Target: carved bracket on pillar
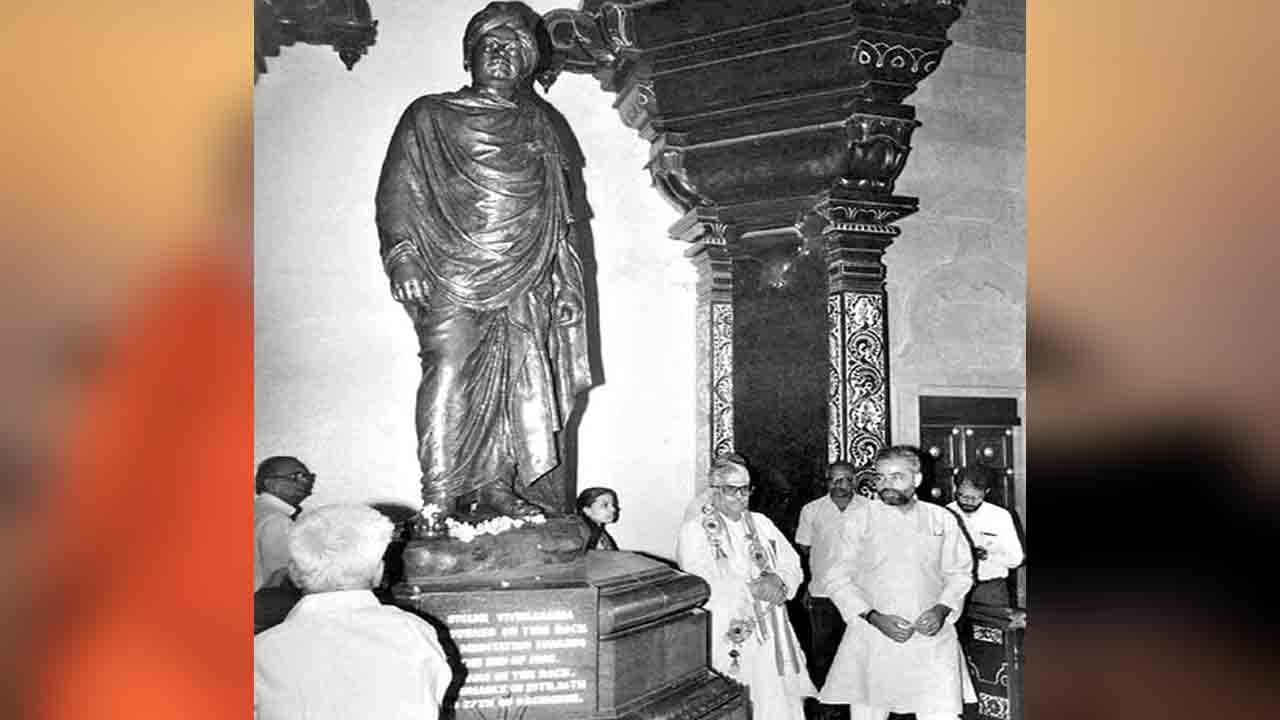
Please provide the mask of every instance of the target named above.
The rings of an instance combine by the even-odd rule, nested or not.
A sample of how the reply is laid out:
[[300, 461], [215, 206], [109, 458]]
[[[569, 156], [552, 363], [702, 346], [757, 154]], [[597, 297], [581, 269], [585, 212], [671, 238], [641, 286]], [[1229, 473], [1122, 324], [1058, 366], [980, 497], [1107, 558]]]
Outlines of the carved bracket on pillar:
[[367, 0], [332, 0], [328, 2], [309, 2], [305, 0], [255, 0], [255, 77], [267, 72], [265, 57], [279, 56], [282, 47], [302, 43], [331, 46], [338, 54], [345, 67], [350, 70], [375, 42], [378, 22], [374, 20]]
[[660, 113], [652, 84], [645, 82], [637, 82], [622, 93], [614, 104], [623, 122], [626, 126], [638, 131], [642, 138], [650, 141], [654, 141], [655, 133], [652, 127], [652, 118]]
[[863, 191], [883, 193], [891, 193], [898, 177], [904, 168], [910, 152], [910, 139], [913, 132], [920, 124], [917, 120], [870, 113], [857, 112], [850, 117], [846, 126], [849, 143], [847, 168], [841, 182], [852, 188]]
[[655, 187], [664, 198], [675, 207], [683, 211], [688, 211], [699, 206], [708, 204], [705, 197], [689, 174], [685, 166], [686, 149], [679, 147], [669, 147], [664, 140], [659, 140], [651, 147], [651, 158], [648, 167]]
[[556, 9], [543, 14], [544, 24], [548, 32], [553, 53], [552, 67], [554, 72], [566, 71], [596, 76], [606, 90], [618, 91], [614, 77], [625, 73], [635, 56], [635, 25], [630, 8], [625, 3], [608, 3], [593, 10], [599, 3], [584, 2], [582, 10]]
[[961, 14], [967, 0], [855, 0], [851, 3], [855, 24], [850, 50], [850, 61], [865, 87], [864, 99], [891, 105], [901, 103], [913, 92], [921, 81], [937, 69], [950, 42], [946, 36], [949, 28]]

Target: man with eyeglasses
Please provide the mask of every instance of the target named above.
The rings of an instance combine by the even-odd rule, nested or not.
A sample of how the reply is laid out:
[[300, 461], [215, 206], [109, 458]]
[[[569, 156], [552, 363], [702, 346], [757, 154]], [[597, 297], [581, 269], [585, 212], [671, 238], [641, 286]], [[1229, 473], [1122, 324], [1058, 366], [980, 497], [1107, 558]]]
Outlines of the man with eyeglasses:
[[288, 548], [288, 535], [300, 505], [312, 492], [316, 476], [297, 458], [289, 456], [273, 456], [261, 462], [255, 475], [254, 532], [254, 590], [281, 584], [285, 578], [290, 558]]
[[821, 693], [822, 703], [850, 704], [851, 720], [885, 720], [890, 713], [914, 713], [919, 720], [954, 720], [961, 714], [963, 702], [977, 701], [972, 683], [965, 669], [955, 625], [972, 582], [973, 558], [959, 521], [947, 508], [918, 501], [915, 494], [923, 479], [919, 451], [911, 446], [896, 446], [880, 451], [875, 463], [879, 501], [851, 508], [845, 513], [839, 557], [825, 579], [826, 589], [848, 625]]
[[786, 613], [785, 602], [794, 596], [803, 576], [798, 555], [783, 534], [766, 516], [748, 510], [752, 488], [749, 471], [736, 455], [714, 460], [708, 475], [708, 489], [691, 503], [678, 537], [677, 558], [682, 570], [702, 577], [710, 585], [710, 596], [705, 606], [711, 616], [711, 665], [748, 686], [755, 717], [770, 720], [804, 720], [803, 699], [817, 694], [806, 669], [805, 658]]

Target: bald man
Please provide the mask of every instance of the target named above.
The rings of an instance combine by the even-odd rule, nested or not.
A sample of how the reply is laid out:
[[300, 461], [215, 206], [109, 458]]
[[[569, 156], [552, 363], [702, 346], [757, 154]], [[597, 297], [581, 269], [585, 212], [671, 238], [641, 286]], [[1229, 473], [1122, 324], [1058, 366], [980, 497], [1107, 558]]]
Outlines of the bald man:
[[297, 458], [289, 456], [274, 456], [261, 462], [255, 475], [254, 532], [254, 592], [266, 586], [278, 585], [284, 580], [290, 557], [288, 547], [288, 535], [300, 505], [312, 492], [316, 476]]

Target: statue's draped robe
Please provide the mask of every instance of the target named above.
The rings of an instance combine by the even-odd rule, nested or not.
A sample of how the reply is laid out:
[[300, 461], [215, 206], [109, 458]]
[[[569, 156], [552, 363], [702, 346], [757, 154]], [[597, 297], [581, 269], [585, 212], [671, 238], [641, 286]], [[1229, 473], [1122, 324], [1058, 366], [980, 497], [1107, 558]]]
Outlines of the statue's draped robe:
[[568, 325], [557, 323], [554, 300], [562, 294], [573, 296], [585, 311], [582, 270], [574, 239], [566, 171], [581, 160], [568, 155], [552, 121], [550, 108], [530, 92], [514, 103], [468, 89], [420, 98], [405, 111], [390, 142], [377, 191], [377, 222], [383, 257], [401, 258], [407, 247], [410, 262], [419, 262], [427, 277], [428, 306], [406, 305], [419, 336], [423, 374], [418, 394], [416, 417], [425, 498], [454, 497], [512, 476], [524, 488], [560, 463], [557, 436], [573, 408], [574, 396], [591, 385], [584, 314]]

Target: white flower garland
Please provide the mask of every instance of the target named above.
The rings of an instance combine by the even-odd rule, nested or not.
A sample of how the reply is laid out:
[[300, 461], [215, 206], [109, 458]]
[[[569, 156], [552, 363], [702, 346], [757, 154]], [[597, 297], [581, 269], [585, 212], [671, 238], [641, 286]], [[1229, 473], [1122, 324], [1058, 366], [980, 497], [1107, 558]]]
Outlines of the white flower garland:
[[[475, 524], [469, 523], [446, 517], [444, 524], [450, 537], [465, 543], [469, 543], [479, 536], [488, 535], [497, 535], [503, 532], [528, 525], [534, 526], [543, 524], [548, 521], [544, 515], [539, 514], [525, 518], [516, 518], [500, 516]], [[420, 513], [430, 526], [434, 526], [442, 510], [437, 504], [427, 504]]]

